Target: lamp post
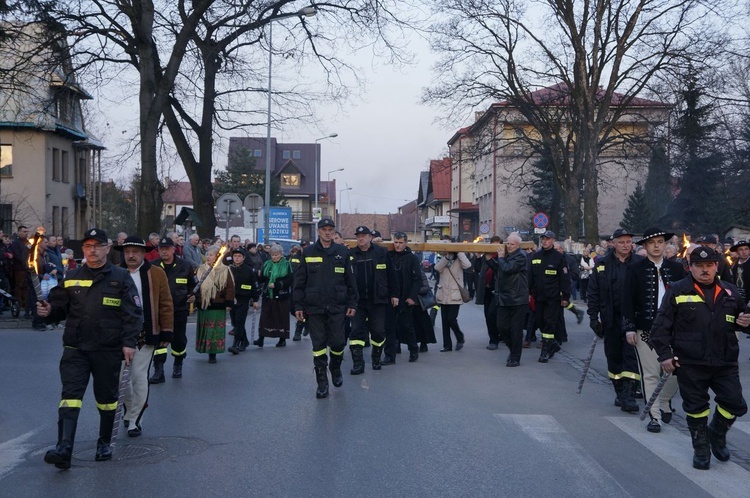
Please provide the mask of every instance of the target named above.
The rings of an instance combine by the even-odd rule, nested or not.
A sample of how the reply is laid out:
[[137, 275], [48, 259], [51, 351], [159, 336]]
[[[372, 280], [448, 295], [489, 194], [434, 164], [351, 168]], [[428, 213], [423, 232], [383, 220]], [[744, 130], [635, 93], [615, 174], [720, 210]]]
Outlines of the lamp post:
[[344, 170], [344, 168], [341, 168], [327, 172], [327, 181], [328, 185], [327, 192], [328, 192], [327, 199], [327, 211], [330, 215], [331, 204], [330, 199], [330, 176], [332, 173], [339, 172]]
[[315, 213], [319, 211], [319, 179], [318, 177], [319, 165], [318, 142], [325, 139], [338, 137], [338, 133], [333, 133], [323, 137], [315, 139], [315, 170], [314, 174], [315, 188], [315, 197], [314, 204], [313, 221], [315, 221]]
[[[339, 197], [336, 199], [340, 199], [342, 194], [344, 191], [348, 191], [353, 189], [353, 187], [348, 187], [339, 190]], [[339, 213], [338, 217], [339, 217], [337, 224], [338, 225], [340, 231], [340, 221], [341, 223], [340, 214], [340, 207], [339, 209]]]
[[265, 176], [265, 186], [264, 199], [265, 203], [264, 218], [264, 242], [269, 243], [269, 233], [270, 229], [269, 222], [270, 201], [271, 165], [271, 122], [272, 90], [272, 32], [273, 22], [279, 20], [291, 17], [311, 17], [317, 14], [317, 9], [311, 5], [293, 13], [281, 14], [276, 16], [269, 21], [269, 36], [268, 40], [269, 46], [268, 79], [267, 125], [266, 161]]

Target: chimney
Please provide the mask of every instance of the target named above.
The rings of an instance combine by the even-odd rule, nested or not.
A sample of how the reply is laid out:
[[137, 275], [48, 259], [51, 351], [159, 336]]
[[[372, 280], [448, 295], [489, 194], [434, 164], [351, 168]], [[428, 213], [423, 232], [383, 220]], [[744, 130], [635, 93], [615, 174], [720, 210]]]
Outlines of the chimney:
[[479, 121], [479, 120], [484, 114], [484, 112], [482, 111], [475, 111], [475, 122]]

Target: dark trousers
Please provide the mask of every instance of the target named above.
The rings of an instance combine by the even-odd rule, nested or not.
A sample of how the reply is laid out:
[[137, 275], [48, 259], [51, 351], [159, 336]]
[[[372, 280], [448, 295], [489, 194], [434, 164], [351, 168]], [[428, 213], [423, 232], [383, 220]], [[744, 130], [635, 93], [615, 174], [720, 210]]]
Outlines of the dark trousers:
[[585, 278], [586, 279], [580, 279], [579, 281], [581, 298], [585, 303], [587, 300], [587, 291], [589, 279]]
[[[618, 327], [608, 327], [604, 326], [604, 350], [607, 361], [608, 373], [611, 379], [629, 378], [640, 381], [640, 371], [635, 347], [627, 343], [624, 332]], [[620, 323], [620, 317], [616, 317], [616, 322]]]
[[389, 307], [386, 316], [386, 342], [384, 348], [385, 354], [394, 358], [400, 348], [400, 344], [406, 344], [411, 353], [418, 352], [414, 323], [413, 306], [407, 306]]
[[455, 334], [457, 342], [462, 343], [466, 341], [464, 335], [460, 329], [457, 318], [459, 313], [460, 308], [460, 304], [442, 304], [440, 309], [443, 339], [443, 347], [446, 349], [452, 349], [451, 328]]
[[327, 366], [328, 361], [326, 348], [330, 348], [332, 354], [342, 354], [346, 344], [346, 340], [344, 336], [344, 313], [336, 313], [334, 314], [315, 314], [307, 315], [307, 320], [306, 325], [308, 329], [313, 348], [314, 362], [315, 366]]
[[352, 320], [352, 329], [349, 341], [350, 347], [355, 346], [364, 346], [369, 334], [371, 344], [377, 347], [382, 346], [385, 340], [385, 326], [386, 310], [389, 305], [383, 304], [375, 304], [369, 300], [360, 300], [357, 307], [357, 311]]
[[472, 299], [475, 295], [475, 291], [477, 276], [476, 272], [470, 271], [464, 271], [464, 286], [468, 291]]
[[536, 327], [541, 330], [542, 338], [544, 340], [556, 340], [556, 329], [558, 328], [559, 318], [562, 313], [563, 309], [560, 304], [560, 301], [541, 301], [537, 300], [535, 315]]
[[247, 338], [246, 323], [249, 307], [249, 298], [237, 298], [235, 303], [230, 310], [230, 318], [233, 324], [235, 333], [235, 339], [237, 340], [237, 344], [242, 344], [249, 345], [249, 342]]
[[492, 288], [485, 288], [484, 301], [483, 308], [484, 306], [484, 315], [490, 343], [493, 344], [499, 344], [502, 336], [499, 333], [497, 318], [498, 309], [495, 303]]
[[530, 307], [527, 308], [526, 323], [526, 331], [525, 342], [533, 342], [537, 340], [536, 335], [536, 331], [537, 327], [536, 322], [535, 311], [532, 311]]
[[177, 310], [174, 314], [174, 326], [173, 339], [171, 344], [172, 350], [172, 356], [177, 357], [185, 357], [187, 349], [187, 342], [186, 329], [188, 317], [188, 309], [183, 310]]
[[687, 415], [707, 416], [707, 412], [710, 408], [709, 403], [710, 397], [708, 392], [710, 388], [715, 394], [715, 403], [728, 412], [738, 417], [747, 413], [747, 405], [742, 393], [742, 388], [739, 377], [739, 370], [737, 365], [717, 367], [683, 364], [676, 371], [680, 393], [683, 400], [683, 408]]
[[14, 272], [15, 282], [15, 297], [19, 302], [20, 308], [26, 312], [30, 311], [31, 306], [29, 306], [28, 295], [29, 279], [27, 270], [17, 270]]
[[88, 385], [89, 378], [93, 376], [93, 389], [97, 406], [100, 411], [114, 411], [117, 406], [119, 378], [123, 356], [121, 351], [84, 351], [65, 346], [59, 367], [62, 385], [61, 406], [79, 407]]
[[510, 358], [516, 361], [520, 361], [522, 351], [523, 333], [524, 325], [526, 321], [527, 305], [521, 305], [517, 306], [502, 306], [498, 307], [497, 320], [497, 325], [500, 335], [504, 340], [510, 351]]

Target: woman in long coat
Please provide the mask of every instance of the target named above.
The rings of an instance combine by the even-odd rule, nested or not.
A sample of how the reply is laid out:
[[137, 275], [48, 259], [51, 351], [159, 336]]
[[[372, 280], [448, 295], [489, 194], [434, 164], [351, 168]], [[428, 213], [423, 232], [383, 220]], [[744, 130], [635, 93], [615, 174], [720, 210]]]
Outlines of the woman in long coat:
[[456, 350], [462, 350], [465, 341], [464, 335], [460, 329], [457, 319], [460, 306], [463, 302], [459, 288], [464, 286], [463, 270], [470, 268], [472, 264], [463, 252], [457, 253], [447, 253], [435, 266], [435, 270], [439, 273], [440, 277], [436, 295], [436, 301], [440, 305], [443, 340], [443, 348], [441, 352], [452, 351], [451, 328], [456, 336]]
[[196, 296], [196, 301], [199, 305], [197, 315], [196, 349], [197, 353], [209, 353], [209, 363], [216, 363], [216, 353], [225, 353], [226, 341], [226, 314], [234, 302], [234, 281], [229, 267], [220, 262], [211, 270], [212, 266], [216, 260], [219, 252], [219, 247], [213, 246], [207, 250], [206, 262], [198, 267], [196, 274], [199, 281], [208, 273]]
[[266, 284], [263, 293], [259, 330], [259, 339], [254, 342], [255, 346], [263, 347], [265, 337], [280, 338], [275, 347], [284, 347], [289, 336], [290, 324], [290, 305], [291, 289], [293, 281], [293, 274], [291, 264], [283, 255], [283, 248], [279, 245], [273, 245], [270, 250], [271, 259], [264, 262], [259, 281]]

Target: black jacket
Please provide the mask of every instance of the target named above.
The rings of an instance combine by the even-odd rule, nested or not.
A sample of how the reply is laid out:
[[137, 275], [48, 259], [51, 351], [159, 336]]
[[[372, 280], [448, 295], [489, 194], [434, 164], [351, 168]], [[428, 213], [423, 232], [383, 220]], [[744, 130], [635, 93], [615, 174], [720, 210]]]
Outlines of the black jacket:
[[397, 292], [395, 286], [395, 276], [389, 253], [386, 248], [372, 243], [367, 251], [363, 251], [358, 247], [354, 247], [350, 251], [359, 296], [359, 300], [370, 300], [375, 304], [388, 304], [391, 297], [397, 297]]
[[518, 249], [512, 253], [507, 254], [501, 258], [494, 258], [487, 260], [487, 266], [493, 270], [495, 278], [494, 296], [496, 300], [497, 305], [503, 307], [528, 305], [529, 299], [529, 290], [527, 270], [528, 259], [523, 250]]
[[193, 290], [197, 284], [197, 280], [190, 264], [181, 258], [174, 256], [172, 264], [166, 264], [159, 258], [153, 261], [152, 264], [160, 267], [165, 271], [172, 296], [175, 312], [183, 312], [188, 311], [188, 304], [187, 299], [193, 295]]
[[541, 249], [532, 255], [531, 264], [531, 271], [529, 275], [529, 288], [536, 301], [553, 301], [570, 300], [571, 284], [570, 277], [565, 256], [553, 248], [548, 250]]
[[651, 329], [650, 344], [656, 351], [660, 362], [675, 356], [679, 358], [679, 363], [713, 366], [738, 365], [739, 346], [735, 330], [744, 330], [736, 325], [736, 319], [741, 312], [747, 312], [747, 306], [740, 296], [738, 290], [733, 284], [716, 279], [717, 291], [713, 305], [709, 305], [701, 294], [691, 275], [671, 286], [666, 295]]
[[604, 326], [611, 329], [622, 327], [622, 304], [625, 287], [626, 273], [628, 265], [641, 261], [643, 257], [631, 253], [627, 261], [621, 263], [614, 251], [610, 251], [604, 258], [597, 263], [589, 279], [587, 294], [589, 320], [598, 320], [601, 316], [601, 321]]
[[50, 315], [45, 319], [49, 324], [66, 320], [62, 343], [66, 346], [88, 351], [107, 350], [119, 350], [123, 347], [135, 348], [137, 335], [142, 331], [143, 323], [142, 309], [138, 304], [137, 290], [128, 270], [115, 266], [108, 262], [102, 268], [94, 270], [85, 265], [69, 270], [62, 283], [51, 290], [49, 300], [52, 307]]
[[[625, 285], [622, 304], [622, 330], [626, 332], [639, 330], [648, 333], [652, 325], [659, 307], [658, 297], [659, 291], [658, 278], [656, 265], [648, 257], [627, 265]], [[674, 283], [685, 278], [685, 272], [683, 266], [676, 262], [664, 259], [659, 274], [667, 289]]]
[[395, 275], [396, 289], [396, 296], [399, 300], [399, 307], [408, 306], [405, 299], [410, 298], [417, 306], [419, 303], [419, 293], [422, 286], [422, 276], [424, 273], [419, 260], [414, 254], [408, 246], [401, 252], [391, 251], [390, 255]]
[[235, 297], [238, 301], [241, 300], [256, 301], [260, 297], [261, 289], [258, 276], [251, 266], [244, 263], [238, 266], [233, 264], [229, 267], [233, 275], [235, 288]]
[[348, 249], [345, 245], [332, 243], [330, 247], [324, 248], [319, 240], [302, 250], [300, 265], [294, 275], [293, 301], [294, 311], [303, 311], [308, 314], [330, 314], [345, 313], [348, 308], [357, 309], [358, 293]]

